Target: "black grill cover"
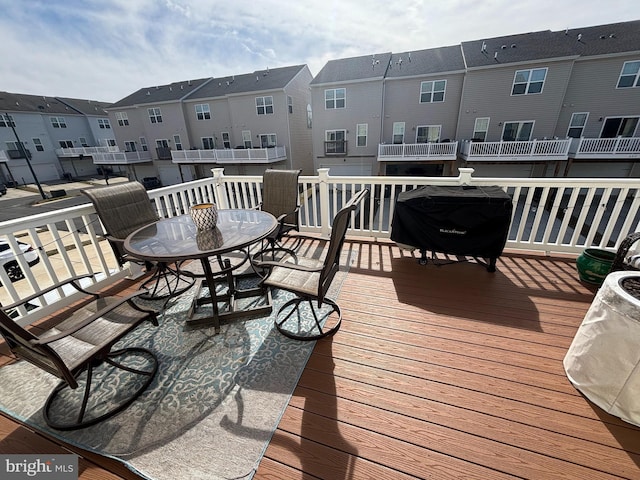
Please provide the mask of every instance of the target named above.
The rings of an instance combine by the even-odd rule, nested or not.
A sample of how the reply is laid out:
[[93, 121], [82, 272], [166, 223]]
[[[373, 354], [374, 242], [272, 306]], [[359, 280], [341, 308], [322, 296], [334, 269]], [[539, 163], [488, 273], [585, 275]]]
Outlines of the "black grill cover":
[[434, 252], [490, 258], [497, 258], [501, 254], [507, 239], [512, 210], [512, 201], [510, 196], [497, 186], [474, 187], [452, 186], [426, 186], [399, 194], [396, 204], [392, 224], [391, 239], [396, 242], [414, 247], [424, 251], [429, 250]]

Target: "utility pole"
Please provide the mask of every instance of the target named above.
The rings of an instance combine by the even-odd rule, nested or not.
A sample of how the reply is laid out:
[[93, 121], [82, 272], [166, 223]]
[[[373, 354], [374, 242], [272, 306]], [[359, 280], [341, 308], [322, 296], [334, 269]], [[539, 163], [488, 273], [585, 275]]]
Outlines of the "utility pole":
[[34, 171], [30, 161], [30, 153], [26, 150], [17, 133], [14, 124], [9, 115], [10, 114], [5, 113], [4, 115], [7, 123], [11, 128], [15, 137], [20, 151], [26, 160], [27, 164], [37, 186], [42, 199], [46, 199], [47, 197]]

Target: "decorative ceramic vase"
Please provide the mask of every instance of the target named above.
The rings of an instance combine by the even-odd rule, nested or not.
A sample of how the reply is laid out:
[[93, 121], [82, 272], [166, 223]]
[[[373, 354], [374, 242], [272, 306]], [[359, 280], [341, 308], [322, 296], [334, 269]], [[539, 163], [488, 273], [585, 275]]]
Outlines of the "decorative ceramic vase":
[[597, 285], [601, 285], [611, 268], [615, 256], [614, 252], [593, 248], [588, 248], [583, 251], [576, 261], [576, 264], [580, 280], [584, 282]]
[[200, 203], [202, 204], [197, 204], [190, 207], [190, 215], [198, 231], [205, 230], [211, 230], [216, 226], [217, 220], [217, 209], [215, 203]]

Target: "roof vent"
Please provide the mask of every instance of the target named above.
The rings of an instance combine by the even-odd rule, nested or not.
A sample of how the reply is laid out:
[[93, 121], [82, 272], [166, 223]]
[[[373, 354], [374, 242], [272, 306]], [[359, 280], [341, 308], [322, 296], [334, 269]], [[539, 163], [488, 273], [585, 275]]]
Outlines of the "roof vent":
[[507, 45], [504, 45], [504, 43], [501, 47], [502, 50], [507, 49]]
[[408, 61], [411, 62], [411, 52], [408, 52]]
[[581, 33], [577, 35], [577, 40], [580, 41], [581, 41], [582, 37], [582, 34]]
[[609, 35], [609, 38], [616, 38], [616, 35], [612, 33], [612, 34]]
[[481, 50], [482, 53], [487, 53], [487, 47], [486, 42], [483, 41], [482, 43]]
[[148, 96], [152, 95], [150, 93], [150, 91], [147, 91], [146, 95]]

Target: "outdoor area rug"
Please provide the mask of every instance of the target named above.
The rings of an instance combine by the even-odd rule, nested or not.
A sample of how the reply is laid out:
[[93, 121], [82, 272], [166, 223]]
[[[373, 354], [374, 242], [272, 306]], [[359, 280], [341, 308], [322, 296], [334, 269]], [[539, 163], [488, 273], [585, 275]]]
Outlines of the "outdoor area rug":
[[[159, 359], [158, 372], [152, 384], [134, 403], [121, 413], [94, 426], [67, 432], [51, 429], [43, 421], [42, 408], [50, 392], [58, 382], [57, 378], [22, 360], [0, 368], [0, 410], [36, 429], [87, 450], [118, 459], [143, 476], [156, 480], [181, 478], [232, 479], [252, 478], [316, 342], [291, 341], [274, 328], [274, 317], [280, 305], [292, 297], [290, 293], [278, 290], [272, 291], [273, 309], [271, 316], [235, 320], [223, 324], [220, 333], [216, 335], [213, 327], [185, 327], [185, 320], [193, 295], [193, 288], [168, 304], [159, 317], [159, 327], [145, 323], [125, 337], [116, 347], [127, 346], [145, 347], [153, 351]], [[334, 280], [330, 297], [336, 298], [347, 271], [345, 267]], [[103, 384], [107, 390], [119, 388], [117, 376], [112, 374]], [[143, 302], [148, 306], [162, 307], [162, 302]]]

